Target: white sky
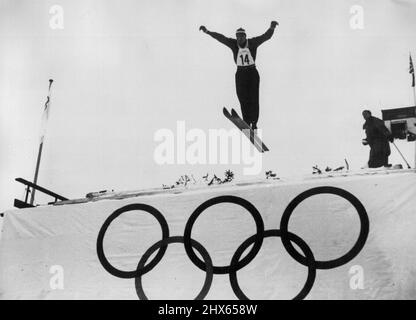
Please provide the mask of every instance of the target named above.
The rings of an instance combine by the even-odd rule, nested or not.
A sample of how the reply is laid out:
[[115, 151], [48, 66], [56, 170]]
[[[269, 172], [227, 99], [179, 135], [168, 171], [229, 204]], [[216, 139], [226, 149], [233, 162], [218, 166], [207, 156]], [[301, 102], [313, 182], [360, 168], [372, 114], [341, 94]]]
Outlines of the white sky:
[[[336, 167], [344, 165], [344, 158], [348, 159], [351, 169], [359, 169], [368, 159], [368, 149], [360, 144], [363, 137], [361, 112], [365, 107], [381, 118], [380, 109], [413, 105], [408, 56], [411, 50], [416, 61], [416, 0], [337, 0], [234, 1], [156, 0], [75, 0], [0, 0], [0, 212], [12, 208], [14, 198], [23, 199], [24, 187], [13, 180], [17, 177], [33, 179], [38, 146], [40, 122], [49, 78], [55, 79], [50, 115], [38, 183], [43, 186], [70, 198], [83, 197], [87, 192], [111, 189], [118, 191], [138, 189], [172, 183], [182, 174], [194, 174], [196, 178], [208, 172], [220, 175], [227, 169], [235, 171], [237, 179], [253, 179], [242, 175], [243, 165], [157, 165], [152, 155], [157, 144], [153, 138], [155, 132], [163, 127], [175, 130], [177, 120], [185, 120], [188, 129], [231, 129], [232, 125], [222, 115], [222, 106], [239, 108], [234, 82], [235, 67], [230, 50], [198, 30], [200, 24], [231, 37], [238, 27], [245, 27], [249, 37], [259, 35], [266, 31], [272, 20], [280, 21], [273, 38], [259, 47], [256, 62], [261, 77], [259, 127], [263, 129], [263, 139], [271, 151], [264, 155], [262, 172], [272, 169], [282, 176], [312, 173], [312, 165]], [[64, 10], [64, 30], [51, 30], [49, 8], [59, 4]], [[352, 5], [361, 5], [364, 9], [364, 30], [352, 30], [350, 25]], [[397, 144], [409, 162], [413, 164], [414, 145], [400, 140]], [[390, 163], [403, 163], [393, 146]]]

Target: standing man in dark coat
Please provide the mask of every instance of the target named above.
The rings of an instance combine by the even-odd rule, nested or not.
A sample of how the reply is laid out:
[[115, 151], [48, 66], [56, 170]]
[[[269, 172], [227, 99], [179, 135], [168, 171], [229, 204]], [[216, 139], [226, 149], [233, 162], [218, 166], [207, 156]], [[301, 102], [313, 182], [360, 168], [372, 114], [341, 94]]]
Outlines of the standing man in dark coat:
[[272, 37], [275, 27], [279, 24], [275, 21], [272, 21], [268, 30], [262, 35], [253, 38], [247, 39], [245, 29], [239, 28], [236, 32], [236, 39], [228, 38], [221, 34], [207, 30], [206, 26], [201, 26], [200, 30], [222, 43], [231, 49], [233, 53], [234, 60], [237, 66], [237, 71], [235, 75], [236, 89], [241, 108], [243, 119], [246, 123], [250, 125], [252, 129], [257, 129], [257, 124], [259, 116], [259, 89], [260, 77], [255, 65], [257, 49], [261, 44]]
[[389, 144], [389, 141], [393, 142], [393, 138], [389, 131], [382, 120], [372, 116], [370, 110], [364, 110], [362, 114], [365, 120], [363, 127], [366, 133], [366, 138], [362, 141], [364, 145], [370, 145], [370, 154], [368, 164], [368, 168], [377, 168], [382, 166], [389, 167], [388, 158], [391, 152]]

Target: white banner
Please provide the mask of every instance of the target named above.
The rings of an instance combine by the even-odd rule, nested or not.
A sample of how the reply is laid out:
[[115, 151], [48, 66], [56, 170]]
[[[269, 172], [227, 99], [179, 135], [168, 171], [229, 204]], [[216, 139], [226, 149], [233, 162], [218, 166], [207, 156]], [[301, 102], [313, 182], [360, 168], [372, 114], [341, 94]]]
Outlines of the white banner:
[[178, 194], [167, 193], [56, 206], [47, 206], [6, 212], [0, 244], [0, 299], [169, 299], [235, 299], [239, 298], [264, 299], [416, 299], [416, 241], [416, 175], [413, 170], [398, 173], [363, 175], [305, 180], [299, 183], [274, 180], [256, 184], [213, 187], [200, 190], [189, 190]]

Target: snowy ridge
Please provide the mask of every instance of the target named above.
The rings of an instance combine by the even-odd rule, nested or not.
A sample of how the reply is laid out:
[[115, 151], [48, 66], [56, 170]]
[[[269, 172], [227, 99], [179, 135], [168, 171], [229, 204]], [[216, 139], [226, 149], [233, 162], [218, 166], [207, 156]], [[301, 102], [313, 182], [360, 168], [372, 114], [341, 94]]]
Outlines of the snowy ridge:
[[209, 192], [209, 190], [216, 190], [220, 189], [224, 191], [235, 188], [258, 186], [263, 186], [280, 184], [306, 183], [311, 180], [314, 181], [324, 179], [342, 178], [343, 179], [356, 178], [362, 176], [380, 176], [392, 174], [397, 174], [416, 173], [416, 169], [362, 169], [364, 170], [331, 172], [323, 172], [320, 174], [314, 174], [297, 177], [284, 177], [273, 179], [262, 179], [258, 178], [249, 180], [239, 181], [233, 181], [228, 183], [209, 186], [202, 184], [188, 184], [186, 187], [182, 186], [170, 189], [156, 188], [142, 189], [130, 191], [108, 192], [89, 198], [88, 197], [57, 202], [55, 205], [62, 205], [82, 203], [94, 201], [107, 200], [109, 199], [116, 200], [134, 197], [179, 194], [190, 192]]

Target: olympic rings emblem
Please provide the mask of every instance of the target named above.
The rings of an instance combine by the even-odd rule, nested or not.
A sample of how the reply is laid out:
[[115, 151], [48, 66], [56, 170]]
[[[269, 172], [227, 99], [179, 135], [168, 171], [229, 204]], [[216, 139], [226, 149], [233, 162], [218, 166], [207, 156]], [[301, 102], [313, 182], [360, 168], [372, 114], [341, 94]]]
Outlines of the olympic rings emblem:
[[[308, 275], [302, 290], [292, 299], [302, 299], [306, 297], [312, 288], [315, 280], [317, 269], [331, 269], [339, 267], [347, 263], [356, 257], [365, 245], [369, 232], [369, 219], [365, 208], [359, 200], [352, 194], [343, 189], [329, 186], [323, 186], [306, 190], [294, 198], [288, 205], [283, 213], [280, 224], [280, 229], [265, 230], [263, 220], [260, 213], [252, 203], [240, 197], [228, 195], [211, 198], [200, 205], [194, 210], [186, 224], [183, 236], [169, 236], [169, 228], [167, 222], [161, 212], [149, 205], [139, 203], [127, 205], [114, 211], [105, 221], [98, 234], [97, 241], [97, 254], [100, 262], [106, 271], [114, 276], [125, 279], [134, 278], [137, 296], [143, 300], [147, 299], [142, 286], [142, 276], [152, 270], [162, 259], [170, 243], [183, 243], [187, 255], [194, 265], [206, 273], [205, 281], [201, 290], [195, 299], [203, 299], [208, 293], [212, 283], [214, 274], [228, 274], [231, 286], [238, 299], [249, 299], [239, 286], [237, 275], [237, 271], [248, 265], [256, 256], [260, 250], [264, 239], [268, 237], [280, 237], [284, 248], [293, 259], [308, 268]], [[296, 207], [306, 199], [319, 194], [331, 194], [339, 196], [350, 202], [357, 211], [360, 221], [360, 231], [357, 241], [349, 251], [339, 258], [327, 261], [319, 261], [315, 260], [313, 253], [305, 241], [288, 230], [289, 220]], [[221, 203], [233, 203], [246, 209], [254, 219], [256, 226], [256, 234], [248, 238], [238, 247], [231, 260], [230, 265], [226, 266], [214, 266], [207, 250], [197, 241], [191, 238], [192, 228], [198, 217], [207, 209], [212, 206]], [[162, 231], [162, 239], [150, 247], [141, 257], [136, 269], [131, 271], [122, 271], [111, 265], [104, 253], [103, 243], [105, 234], [110, 224], [123, 213], [135, 210], [144, 211], [154, 216], [160, 224]], [[252, 244], [251, 248], [244, 258], [240, 259], [245, 250]], [[304, 255], [300, 254], [294, 247], [292, 241], [298, 246]], [[151, 255], [158, 251], [152, 260], [147, 263]], [[198, 250], [202, 260], [195, 254], [194, 249]]]

